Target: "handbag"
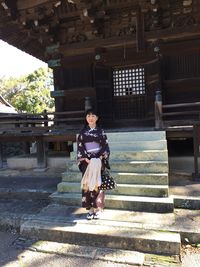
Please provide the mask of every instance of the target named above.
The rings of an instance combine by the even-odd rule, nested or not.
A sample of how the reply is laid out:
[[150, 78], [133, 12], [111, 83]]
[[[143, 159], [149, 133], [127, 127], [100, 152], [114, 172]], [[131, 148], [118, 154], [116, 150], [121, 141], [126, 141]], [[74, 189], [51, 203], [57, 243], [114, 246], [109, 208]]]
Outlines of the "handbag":
[[113, 177], [112, 177], [107, 169], [105, 169], [104, 171], [103, 169], [102, 176], [102, 182], [100, 188], [99, 186], [99, 190], [112, 190], [116, 188], [116, 183]]

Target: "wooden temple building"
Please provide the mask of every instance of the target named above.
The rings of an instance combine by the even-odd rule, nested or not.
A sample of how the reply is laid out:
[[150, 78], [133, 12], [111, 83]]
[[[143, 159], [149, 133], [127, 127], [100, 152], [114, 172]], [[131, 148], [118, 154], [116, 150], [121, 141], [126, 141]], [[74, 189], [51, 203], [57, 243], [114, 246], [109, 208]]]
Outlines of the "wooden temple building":
[[[0, 38], [14, 46], [48, 63], [54, 74], [54, 90], [51, 96], [55, 98], [55, 109], [57, 116], [57, 125], [69, 128], [82, 120], [81, 112], [90, 104], [96, 106], [106, 128], [110, 129], [126, 127], [136, 129], [150, 127], [154, 129], [166, 129], [168, 138], [193, 138], [193, 125], [198, 124], [200, 116], [200, 0], [59, 0], [0, 0]], [[56, 136], [48, 139], [53, 140], [62, 140], [58, 132]], [[71, 116], [66, 119], [66, 114]]]

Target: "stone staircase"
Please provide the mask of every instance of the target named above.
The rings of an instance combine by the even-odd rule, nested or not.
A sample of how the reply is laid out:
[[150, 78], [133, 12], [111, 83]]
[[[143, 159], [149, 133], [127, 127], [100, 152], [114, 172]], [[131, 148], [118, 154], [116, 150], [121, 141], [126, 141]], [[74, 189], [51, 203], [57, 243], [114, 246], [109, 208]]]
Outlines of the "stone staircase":
[[[166, 137], [164, 131], [147, 131], [143, 132], [131, 132], [107, 133], [111, 154], [110, 158], [111, 172], [117, 183], [117, 187], [115, 190], [106, 192], [106, 208], [115, 209], [120, 209], [136, 211], [155, 212], [163, 213], [168, 212], [173, 212], [173, 199], [168, 197], [168, 158]], [[76, 206], [80, 206], [81, 204], [80, 184], [81, 178], [81, 174], [77, 167], [76, 160], [76, 143], [74, 143], [74, 152], [71, 153], [71, 159], [68, 163], [67, 171], [62, 175], [62, 182], [58, 184], [56, 192], [50, 196], [53, 202]]]
[[133, 250], [148, 253], [165, 254], [176, 255], [180, 253], [180, 248], [181, 240], [180, 233], [173, 229], [171, 231], [168, 225], [175, 224], [175, 219], [173, 211], [173, 199], [169, 198], [168, 193], [168, 160], [167, 145], [164, 131], [152, 131], [150, 132], [139, 132], [107, 133], [111, 152], [110, 163], [112, 171], [117, 183], [117, 189], [106, 193], [106, 207], [102, 215], [100, 220], [86, 220], [86, 215], [87, 211], [81, 207], [81, 191], [80, 187], [81, 175], [76, 163], [76, 144], [74, 144], [74, 150], [71, 154], [71, 158], [67, 164], [67, 170], [62, 176], [62, 182], [57, 185], [57, 191], [50, 196], [52, 203], [45, 208], [36, 216], [31, 218], [21, 225], [20, 233], [25, 236], [32, 236], [40, 239], [82, 245], [112, 249]]

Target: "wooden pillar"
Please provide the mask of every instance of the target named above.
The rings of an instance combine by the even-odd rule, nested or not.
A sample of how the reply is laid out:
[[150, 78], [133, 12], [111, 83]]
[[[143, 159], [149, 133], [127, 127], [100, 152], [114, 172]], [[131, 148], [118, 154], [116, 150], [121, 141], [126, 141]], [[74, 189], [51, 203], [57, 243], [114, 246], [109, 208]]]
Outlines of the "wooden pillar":
[[46, 108], [43, 112], [44, 120], [44, 126], [48, 127], [48, 116]]
[[92, 102], [91, 97], [85, 97], [85, 111], [86, 111], [92, 108]]
[[3, 146], [1, 142], [0, 143], [0, 168], [3, 168]]
[[194, 156], [194, 173], [192, 174], [193, 180], [199, 180], [200, 182], [200, 173], [199, 166], [200, 150], [200, 124], [195, 124], [197, 125], [193, 125], [193, 140]]
[[23, 145], [23, 150], [24, 154], [30, 154], [30, 142], [23, 142], [22, 147]]
[[155, 100], [155, 129], [158, 130], [163, 128], [162, 113], [162, 98], [161, 91], [156, 91]]
[[141, 12], [141, 7], [138, 7], [136, 15], [136, 38], [137, 52], [140, 52], [145, 50], [145, 39], [144, 22], [144, 15], [142, 11]]
[[40, 169], [45, 168], [47, 167], [47, 163], [46, 154], [45, 144], [42, 137], [40, 138], [38, 138], [36, 142], [37, 146], [37, 160], [38, 168]]

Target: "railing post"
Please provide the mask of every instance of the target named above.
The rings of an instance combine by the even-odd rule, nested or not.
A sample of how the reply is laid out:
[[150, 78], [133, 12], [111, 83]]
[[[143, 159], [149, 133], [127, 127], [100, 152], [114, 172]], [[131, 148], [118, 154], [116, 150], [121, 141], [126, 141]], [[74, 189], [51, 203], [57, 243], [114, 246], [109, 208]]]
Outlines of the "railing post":
[[47, 166], [47, 161], [46, 154], [45, 143], [43, 139], [44, 138], [38, 137], [36, 142], [37, 146], [37, 161], [38, 169], [45, 169]]
[[44, 123], [45, 124], [43, 125], [48, 127], [48, 116], [46, 108], [43, 112]]
[[193, 180], [198, 180], [200, 181], [199, 163], [198, 161], [200, 156], [200, 124], [196, 124], [194, 125], [193, 126], [193, 139], [194, 155], [194, 173], [192, 174]]
[[91, 97], [85, 97], [85, 111], [86, 111], [92, 108], [92, 104]]
[[1, 141], [0, 144], [0, 168], [3, 168], [3, 146]]
[[155, 94], [155, 129], [157, 129], [158, 130], [163, 128], [162, 113], [162, 98], [161, 91], [156, 91]]

